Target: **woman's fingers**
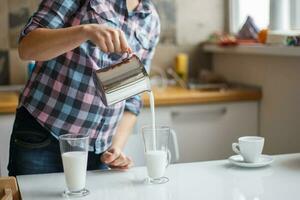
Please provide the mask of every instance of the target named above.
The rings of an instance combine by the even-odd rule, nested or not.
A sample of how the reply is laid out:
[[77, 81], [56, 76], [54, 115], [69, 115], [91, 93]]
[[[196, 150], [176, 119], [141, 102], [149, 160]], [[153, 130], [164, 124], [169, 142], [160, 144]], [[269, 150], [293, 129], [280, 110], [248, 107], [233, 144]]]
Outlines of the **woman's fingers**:
[[110, 148], [112, 149], [109, 149], [103, 153], [100, 159], [101, 159], [101, 161], [105, 163], [110, 165], [113, 162], [118, 159], [121, 153], [120, 150], [114, 148]]
[[127, 162], [127, 157], [122, 153], [121, 153], [118, 158], [114, 160], [114, 161], [110, 163], [110, 165], [115, 166], [122, 166], [126, 165], [128, 161]]
[[127, 157], [128, 160], [127, 160], [126, 164], [119, 166], [117, 166], [111, 165], [110, 168], [123, 171], [124, 169], [124, 171], [127, 170], [133, 166], [133, 161], [129, 158]]
[[107, 53], [109, 50], [104, 39], [102, 38], [100, 38], [98, 42], [99, 43], [95, 45], [99, 46], [102, 51]]
[[116, 160], [111, 163], [110, 164], [111, 167], [118, 168], [128, 168], [132, 166], [133, 164], [133, 163], [132, 159], [126, 156], [125, 154], [121, 153], [121, 154]]
[[120, 148], [112, 147], [111, 147], [101, 155], [100, 159], [103, 163], [107, 164], [110, 168], [120, 170], [126, 170], [133, 166], [133, 162], [131, 158], [126, 156], [121, 150]]
[[116, 53], [120, 53], [122, 52], [120, 38], [119, 40], [120, 30], [113, 30], [112, 33], [112, 40], [114, 47], [114, 49]]
[[131, 53], [131, 48], [129, 46], [125, 36], [124, 32], [120, 30], [119, 34], [119, 38], [120, 42], [121, 52], [126, 52]]
[[88, 36], [90, 40], [98, 46], [102, 51], [112, 53], [122, 53], [126, 52], [130, 53], [132, 52], [128, 44], [126, 37], [124, 33], [121, 29], [117, 29], [101, 24], [100, 25], [96, 24], [91, 24], [90, 27], [89, 36]]
[[108, 52], [114, 52], [114, 45], [112, 41], [111, 33], [108, 31], [106, 32], [104, 32], [103, 35], [105, 42], [106, 45], [108, 49]]

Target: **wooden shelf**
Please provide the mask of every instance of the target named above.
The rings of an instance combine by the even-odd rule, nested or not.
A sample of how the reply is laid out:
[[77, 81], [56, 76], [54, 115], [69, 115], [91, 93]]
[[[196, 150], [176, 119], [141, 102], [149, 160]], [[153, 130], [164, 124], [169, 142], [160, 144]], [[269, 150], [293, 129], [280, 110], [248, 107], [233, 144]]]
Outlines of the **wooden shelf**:
[[208, 45], [204, 45], [204, 51], [207, 52], [213, 53], [234, 54], [251, 54], [258, 55], [277, 56], [300, 56], [300, 47], [277, 46], [259, 45], [242, 45], [231, 47], [222, 47], [217, 45], [211, 44], [206, 44]]
[[[184, 105], [195, 104], [203, 104], [223, 102], [247, 101], [259, 101], [262, 97], [262, 93], [260, 90], [256, 89], [241, 88], [221, 90], [209, 91], [193, 90], [189, 90], [178, 87], [168, 87], [164, 89], [153, 88], [155, 99], [155, 105], [158, 106]], [[145, 92], [142, 96], [142, 101], [143, 99], [144, 106], [149, 106], [149, 97]]]

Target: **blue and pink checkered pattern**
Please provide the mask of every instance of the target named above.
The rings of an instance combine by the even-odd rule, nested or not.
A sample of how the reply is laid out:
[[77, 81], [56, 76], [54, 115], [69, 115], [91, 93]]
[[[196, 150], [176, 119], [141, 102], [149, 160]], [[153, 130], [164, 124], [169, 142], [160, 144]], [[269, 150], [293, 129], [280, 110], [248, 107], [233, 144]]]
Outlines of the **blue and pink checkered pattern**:
[[[139, 96], [135, 96], [123, 102], [107, 107], [102, 102], [94, 83], [95, 79], [95, 75], [94, 71], [115, 64], [120, 61], [122, 55], [112, 53], [108, 54], [104, 53], [91, 42], [87, 41], [71, 51], [50, 60], [36, 63], [35, 69], [26, 85], [21, 97], [20, 106], [24, 106], [38, 121], [41, 125], [47, 129], [56, 137], [60, 135], [68, 133], [77, 134], [89, 134], [91, 138], [90, 150], [100, 153], [106, 150], [111, 144], [118, 123], [121, 118], [124, 111], [129, 111], [138, 115], [142, 104]], [[33, 30], [40, 28], [58, 29], [83, 24], [97, 23], [122, 29], [133, 51], [141, 60], [149, 72], [150, 63], [159, 38], [160, 28], [159, 17], [151, 1], [149, 0], [141, 0], [137, 8], [132, 12], [127, 11], [126, 0], [43, 0], [38, 8], [22, 31], [20, 40]]]

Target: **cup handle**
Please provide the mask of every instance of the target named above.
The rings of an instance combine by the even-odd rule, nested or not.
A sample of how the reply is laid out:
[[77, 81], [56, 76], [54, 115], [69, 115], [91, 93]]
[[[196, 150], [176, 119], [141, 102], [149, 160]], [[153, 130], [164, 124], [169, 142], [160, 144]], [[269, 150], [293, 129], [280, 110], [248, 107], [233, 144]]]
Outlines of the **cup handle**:
[[232, 150], [237, 154], [241, 154], [239, 147], [239, 144], [237, 143], [233, 143], [232, 146]]
[[167, 161], [166, 168], [170, 165], [171, 161], [171, 153], [169, 149], [167, 149]]

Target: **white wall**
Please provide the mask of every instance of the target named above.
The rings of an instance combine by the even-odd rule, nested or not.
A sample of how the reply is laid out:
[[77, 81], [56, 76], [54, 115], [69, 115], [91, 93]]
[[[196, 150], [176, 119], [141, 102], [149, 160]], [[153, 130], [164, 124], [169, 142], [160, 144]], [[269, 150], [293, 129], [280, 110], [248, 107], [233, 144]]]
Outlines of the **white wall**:
[[173, 61], [175, 57], [178, 52], [184, 52], [190, 55], [191, 64], [190, 67], [194, 70], [200, 67], [208, 67], [206, 66], [199, 66], [204, 64], [202, 64], [199, 56], [201, 53], [199, 49], [199, 43], [205, 41], [212, 32], [224, 30], [224, 9], [224, 0], [219, 0], [176, 0], [176, 11], [177, 9], [176, 18], [176, 31], [177, 43], [176, 45], [170, 44], [160, 44], [157, 49], [152, 63], [154, 68], [166, 68], [172, 66]]
[[265, 151], [267, 153], [281, 153], [300, 152], [300, 57], [260, 56], [250, 55], [226, 54], [216, 54], [213, 59], [215, 71], [224, 75], [228, 80], [261, 86], [263, 90], [263, 98], [261, 103], [260, 120], [260, 133], [266, 138]]
[[224, 0], [208, 0], [210, 1], [204, 0], [177, 0], [177, 34], [178, 44], [183, 45], [192, 44], [190, 45], [195, 45], [202, 41], [207, 39], [208, 35], [215, 31], [222, 31], [224, 27]]

